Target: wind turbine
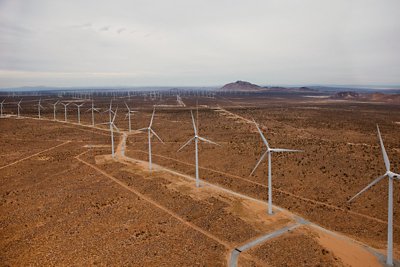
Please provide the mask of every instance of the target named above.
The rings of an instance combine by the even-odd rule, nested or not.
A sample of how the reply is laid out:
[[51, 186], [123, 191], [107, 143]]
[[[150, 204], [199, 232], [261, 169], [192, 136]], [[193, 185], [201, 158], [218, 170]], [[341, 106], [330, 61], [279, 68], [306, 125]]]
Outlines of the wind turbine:
[[95, 126], [94, 115], [94, 111], [99, 112], [99, 111], [98, 109], [94, 107], [94, 100], [92, 100], [92, 107], [87, 110], [87, 111], [91, 111], [92, 115], [92, 124], [93, 128]]
[[131, 114], [136, 112], [138, 111], [131, 111], [131, 110], [127, 104], [128, 103], [124, 102], [127, 108], [128, 112], [127, 111], [126, 116], [128, 116], [129, 128], [129, 132], [131, 132]]
[[251, 176], [255, 171], [259, 165], [264, 159], [267, 154], [268, 156], [268, 214], [271, 215], [273, 214], [272, 209], [272, 178], [271, 163], [271, 159], [272, 153], [289, 152], [303, 152], [300, 150], [287, 149], [277, 148], [271, 148], [262, 132], [257, 123], [253, 120], [254, 124], [255, 124], [260, 135], [267, 149], [261, 157], [252, 171], [250, 175]]
[[67, 106], [71, 103], [67, 103], [65, 104], [61, 102], [60, 102], [64, 107], [65, 113], [65, 117], [64, 115], [65, 121], [66, 123], [67, 121]]
[[388, 223], [387, 244], [387, 255], [386, 264], [393, 267], [393, 181], [395, 178], [400, 180], [400, 174], [395, 173], [390, 170], [390, 162], [384, 146], [380, 131], [377, 124], [377, 130], [384, 161], [386, 169], [386, 171], [383, 175], [379, 177], [374, 180], [367, 186], [350, 199], [348, 202], [350, 202], [370, 188], [382, 180], [383, 178], [388, 177]]
[[85, 104], [83, 103], [79, 105], [78, 104], [74, 104], [77, 106], [78, 110], [78, 124], [80, 124], [80, 107], [81, 107]]
[[56, 102], [53, 104], [52, 103], [53, 107], [53, 119], [55, 122], [56, 118], [56, 105], [60, 102], [58, 101]]
[[199, 171], [198, 156], [198, 144], [199, 140], [202, 141], [216, 145], [220, 145], [219, 144], [199, 136], [197, 130], [197, 129], [193, 115], [193, 113], [191, 109], [191, 114], [194, 132], [194, 137], [193, 137], [186, 142], [178, 151], [178, 152], [184, 148], [186, 146], [190, 144], [193, 139], [195, 142], [195, 160], [196, 170], [195, 168], [196, 174], [196, 187], [199, 187], [200, 185]]
[[22, 101], [22, 98], [17, 104], [17, 118], [21, 117], [20, 116], [20, 109], [22, 109], [21, 105], [20, 105]]
[[1, 102], [0, 103], [0, 117], [3, 117], [3, 107], [5, 100], [5, 99]]
[[139, 129], [139, 131], [143, 131], [147, 130], [148, 134], [148, 147], [149, 153], [148, 151], [149, 159], [149, 169], [151, 172], [152, 168], [152, 156], [151, 151], [152, 153], [151, 146], [151, 134], [154, 134], [164, 145], [164, 143], [161, 139], [152, 128], [153, 119], [155, 114], [155, 108], [153, 108], [153, 111], [150, 123], [148, 127]]
[[41, 100], [40, 98], [37, 107], [38, 105], [38, 118], [41, 119], [41, 108], [45, 108], [41, 105]]
[[102, 124], [106, 124], [109, 125], [111, 134], [111, 141], [112, 155], [113, 159], [115, 157], [114, 146], [114, 138], [113, 131], [114, 127], [119, 133], [119, 130], [114, 123], [114, 122], [116, 118], [118, 108], [118, 106], [116, 110], [114, 113], [113, 111], [114, 115], [111, 121], [111, 118], [110, 121], [106, 123], [102, 123]]
[[112, 113], [114, 113], [114, 111], [112, 109], [112, 98], [110, 101], [110, 105], [108, 109], [103, 112], [109, 112], [109, 121], [111, 121], [112, 117]]

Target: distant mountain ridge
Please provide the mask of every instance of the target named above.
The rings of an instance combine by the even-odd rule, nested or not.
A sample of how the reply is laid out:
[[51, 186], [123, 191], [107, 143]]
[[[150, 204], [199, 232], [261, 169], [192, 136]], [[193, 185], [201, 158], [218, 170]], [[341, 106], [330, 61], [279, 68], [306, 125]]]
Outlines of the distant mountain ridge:
[[268, 91], [275, 92], [316, 92], [317, 90], [308, 87], [302, 86], [304, 87], [286, 87], [276, 86], [268, 87], [264, 87], [245, 81], [238, 80], [238, 81], [226, 84], [219, 89], [220, 91], [229, 92], [235, 91], [248, 92], [270, 92]]

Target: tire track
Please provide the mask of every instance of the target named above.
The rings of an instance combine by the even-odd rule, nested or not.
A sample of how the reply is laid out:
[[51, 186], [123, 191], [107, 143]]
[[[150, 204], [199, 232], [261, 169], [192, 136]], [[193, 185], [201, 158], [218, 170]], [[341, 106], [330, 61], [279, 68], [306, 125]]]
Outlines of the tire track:
[[16, 164], [18, 163], [26, 160], [36, 156], [40, 154], [54, 149], [71, 142], [72, 141], [66, 141], [62, 143], [57, 145], [41, 151], [26, 157], [11, 163], [0, 167], [0, 170]]

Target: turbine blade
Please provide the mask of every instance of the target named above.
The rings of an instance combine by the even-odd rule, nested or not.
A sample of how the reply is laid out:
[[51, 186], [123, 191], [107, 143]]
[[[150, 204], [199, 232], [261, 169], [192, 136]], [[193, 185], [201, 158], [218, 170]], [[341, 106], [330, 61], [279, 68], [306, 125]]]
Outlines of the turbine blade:
[[117, 106], [115, 113], [114, 111], [114, 116], [112, 120], [113, 125], [116, 118], [118, 108]]
[[205, 142], [216, 145], [221, 146], [217, 143], [212, 141], [199, 136], [198, 135], [198, 139]]
[[150, 130], [161, 142], [161, 143], [165, 144], [164, 143], [161, 138], [157, 135], [153, 129], [150, 129]]
[[126, 102], [124, 102], [124, 103], [127, 108], [129, 112], [130, 110], [130, 109]]
[[191, 114], [193, 126], [195, 135], [197, 135], [197, 130], [194, 118], [192, 110], [191, 109]]
[[380, 144], [382, 152], [385, 165], [386, 169], [386, 171], [390, 171], [390, 162], [386, 151], [384, 146], [380, 131], [378, 126], [377, 124], [377, 129], [380, 142]]
[[179, 148], [180, 149], [176, 151], [178, 152], [191, 143], [191, 142], [194, 138], [194, 137], [190, 139], [189, 139], [186, 143]]
[[150, 129], [152, 125], [155, 112], [155, 108], [153, 108], [153, 111], [151, 119], [149, 126]]
[[373, 181], [367, 186], [359, 192], [349, 200], [347, 201], [350, 202], [364, 192], [380, 181], [387, 176], [386, 172], [385, 174], [377, 178]]
[[141, 128], [136, 131], [141, 131], [148, 130], [147, 126], [146, 128]]
[[264, 160], [265, 157], [268, 152], [268, 149], [261, 157], [253, 169], [249, 176], [252, 176], [255, 171], [258, 167], [260, 163]]
[[285, 149], [277, 148], [274, 148], [270, 149], [270, 151], [275, 152], [304, 152], [301, 150]]
[[269, 150], [269, 145], [261, 130], [258, 125], [254, 120], [253, 118], [253, 121], [255, 124], [257, 128], [258, 132], [259, 132], [264, 143], [267, 147]]

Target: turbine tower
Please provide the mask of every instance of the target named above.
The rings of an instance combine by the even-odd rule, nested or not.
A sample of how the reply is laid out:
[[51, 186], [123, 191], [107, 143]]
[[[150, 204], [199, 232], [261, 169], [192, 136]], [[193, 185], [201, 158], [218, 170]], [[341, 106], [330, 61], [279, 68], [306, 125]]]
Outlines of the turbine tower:
[[357, 197], [376, 184], [386, 177], [388, 177], [388, 221], [387, 244], [387, 255], [386, 264], [393, 267], [393, 179], [400, 179], [400, 174], [395, 173], [390, 170], [390, 162], [384, 146], [380, 131], [377, 124], [377, 130], [381, 148], [382, 153], [386, 169], [386, 172], [381, 176], [372, 181], [371, 183], [359, 192], [348, 201], [349, 202], [353, 201]]
[[131, 114], [136, 112], [138, 111], [131, 111], [131, 110], [127, 104], [128, 103], [124, 102], [127, 108], [128, 112], [126, 113], [126, 117], [128, 117], [128, 122], [129, 132], [131, 132]]
[[95, 124], [94, 115], [94, 111], [99, 112], [99, 111], [98, 109], [94, 107], [94, 100], [92, 100], [92, 107], [87, 110], [87, 111], [91, 111], [92, 115], [92, 125], [94, 128]]
[[272, 176], [271, 159], [272, 153], [289, 152], [303, 152], [300, 150], [287, 149], [277, 148], [271, 148], [262, 132], [257, 123], [253, 120], [254, 124], [255, 124], [260, 135], [267, 149], [261, 157], [252, 171], [250, 175], [251, 176], [255, 171], [259, 165], [264, 159], [267, 154], [268, 156], [268, 214], [271, 215], [273, 214], [272, 209]]
[[5, 100], [5, 99], [1, 102], [0, 103], [0, 117], [3, 117], [3, 107]]
[[81, 107], [85, 104], [83, 103], [79, 105], [78, 104], [74, 104], [77, 106], [78, 112], [78, 124], [82, 124], [80, 122], [80, 107]]
[[152, 128], [153, 119], [155, 114], [155, 108], [153, 108], [153, 111], [150, 123], [148, 127], [139, 129], [139, 131], [147, 131], [148, 133], [148, 143], [149, 167], [150, 172], [152, 169], [152, 161], [151, 138], [151, 134], [154, 134], [164, 145], [164, 143], [161, 139]]
[[178, 152], [188, 145], [194, 140], [195, 142], [195, 162], [196, 182], [196, 187], [199, 187], [200, 185], [199, 171], [198, 156], [198, 144], [199, 140], [202, 141], [212, 144], [216, 145], [220, 145], [216, 143], [200, 136], [198, 134], [197, 129], [194, 118], [192, 110], [191, 109], [191, 114], [193, 127], [194, 131], [194, 137], [193, 137], [186, 142], [178, 151]]
[[111, 118], [110, 121], [106, 123], [101, 123], [109, 125], [111, 134], [111, 145], [112, 155], [113, 159], [115, 157], [114, 146], [114, 136], [113, 131], [114, 127], [119, 133], [119, 130], [114, 123], [114, 122], [116, 118], [118, 107], [114, 113], [113, 111], [114, 115], [111, 121]]
[[67, 107], [70, 103], [63, 104], [65, 103], [60, 102], [64, 107], [65, 112], [64, 121], [67, 122]]
[[17, 118], [21, 117], [20, 116], [20, 109], [22, 109], [21, 105], [20, 105], [22, 101], [22, 98], [17, 104]]
[[58, 101], [56, 102], [53, 104], [52, 103], [53, 107], [53, 119], [55, 122], [56, 118], [56, 105], [60, 102]]
[[37, 107], [38, 105], [38, 118], [41, 119], [41, 108], [43, 108], [44, 110], [44, 108], [41, 104], [41, 100], [40, 98]]

